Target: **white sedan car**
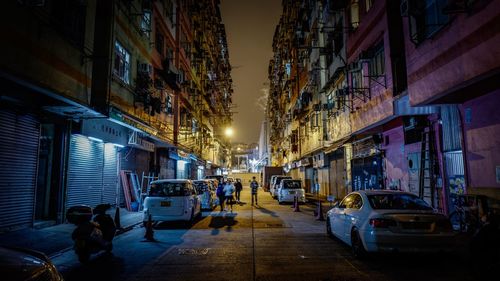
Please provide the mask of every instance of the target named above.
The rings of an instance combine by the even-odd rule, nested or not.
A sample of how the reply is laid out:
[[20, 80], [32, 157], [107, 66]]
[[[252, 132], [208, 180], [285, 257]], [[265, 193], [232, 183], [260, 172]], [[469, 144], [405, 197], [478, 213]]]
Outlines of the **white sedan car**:
[[362, 257], [368, 252], [432, 252], [451, 251], [455, 245], [455, 236], [449, 220], [445, 215], [437, 213], [424, 201], [414, 194], [400, 191], [378, 190], [364, 190], [350, 193], [335, 207], [328, 211], [326, 225], [328, 234], [336, 237], [351, 246], [353, 253], [356, 257]]

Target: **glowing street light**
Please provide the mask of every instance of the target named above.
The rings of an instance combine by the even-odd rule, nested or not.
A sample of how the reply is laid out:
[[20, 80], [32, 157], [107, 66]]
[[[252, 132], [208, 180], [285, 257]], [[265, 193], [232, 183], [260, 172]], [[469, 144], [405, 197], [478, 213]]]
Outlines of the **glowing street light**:
[[225, 134], [227, 137], [231, 137], [233, 134], [233, 129], [229, 127], [227, 129], [226, 127]]

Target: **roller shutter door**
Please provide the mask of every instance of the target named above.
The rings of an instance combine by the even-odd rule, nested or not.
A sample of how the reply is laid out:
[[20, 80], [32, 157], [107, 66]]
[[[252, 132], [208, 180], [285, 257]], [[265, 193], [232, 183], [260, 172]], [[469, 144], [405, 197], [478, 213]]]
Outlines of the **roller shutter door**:
[[104, 203], [116, 204], [117, 166], [117, 152], [115, 146], [111, 144], [104, 144], [100, 142], [93, 141], [82, 135], [72, 135], [70, 147], [69, 165], [68, 172], [67, 198], [66, 207], [68, 208], [72, 206], [82, 204], [94, 207], [99, 204]]
[[100, 204], [101, 200], [103, 181], [102, 175], [104, 155], [103, 149], [104, 145], [98, 142], [90, 140], [86, 137], [81, 135], [72, 135], [71, 138], [67, 180], [67, 199], [66, 204], [67, 208], [76, 205], [84, 204], [93, 207]]
[[116, 147], [112, 144], [104, 144], [104, 156], [105, 154], [104, 162], [103, 187], [102, 202], [105, 203], [115, 204], [117, 199], [117, 192], [118, 170], [117, 151]]
[[40, 128], [40, 124], [35, 116], [28, 114], [19, 114], [13, 111], [0, 109], [0, 215], [0, 229], [6, 229], [15, 227], [30, 226], [33, 224], [34, 205], [36, 182]]

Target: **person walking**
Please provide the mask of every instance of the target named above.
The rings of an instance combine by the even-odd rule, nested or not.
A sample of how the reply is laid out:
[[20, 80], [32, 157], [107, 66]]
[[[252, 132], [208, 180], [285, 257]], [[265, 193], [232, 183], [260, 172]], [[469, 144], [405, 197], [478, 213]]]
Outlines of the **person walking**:
[[224, 209], [224, 205], [225, 197], [224, 188], [225, 184], [221, 179], [221, 181], [218, 185], [217, 189], [216, 190], [216, 196], [217, 196], [219, 201], [220, 209], [222, 212]]
[[241, 179], [236, 179], [235, 187], [236, 193], [235, 191], [236, 197], [236, 202], [238, 203], [242, 202], [240, 200], [240, 195], [243, 187], [242, 186]]
[[256, 206], [258, 205], [258, 201], [257, 198], [258, 198], [257, 194], [258, 190], [258, 186], [259, 186], [255, 178], [255, 176], [253, 176], [250, 184], [251, 192], [252, 201], [252, 205], [254, 205], [254, 200]]
[[227, 209], [228, 204], [231, 212], [232, 212], [233, 208], [232, 208], [234, 201], [233, 203], [234, 198], [233, 195], [235, 191], [235, 188], [232, 182], [228, 180], [225, 185], [223, 190], [225, 195], [225, 199], [226, 209]]

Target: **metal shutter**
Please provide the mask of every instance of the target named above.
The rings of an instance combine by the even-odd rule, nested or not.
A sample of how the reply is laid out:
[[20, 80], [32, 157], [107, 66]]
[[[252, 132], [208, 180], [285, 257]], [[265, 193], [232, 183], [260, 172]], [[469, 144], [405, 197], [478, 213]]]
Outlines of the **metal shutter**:
[[99, 142], [93, 141], [82, 135], [72, 135], [71, 139], [67, 181], [67, 196], [66, 207], [83, 204], [93, 207], [101, 203], [103, 183], [103, 174], [104, 144]]
[[0, 110], [0, 215], [0, 229], [9, 228], [19, 226], [31, 226], [33, 222], [33, 218], [37, 170], [40, 126], [38, 121], [34, 116], [29, 114], [19, 115], [14, 112], [5, 110]]
[[116, 147], [112, 144], [109, 143], [104, 145], [104, 161], [103, 180], [102, 203], [116, 204], [117, 191], [118, 171], [117, 151]]

